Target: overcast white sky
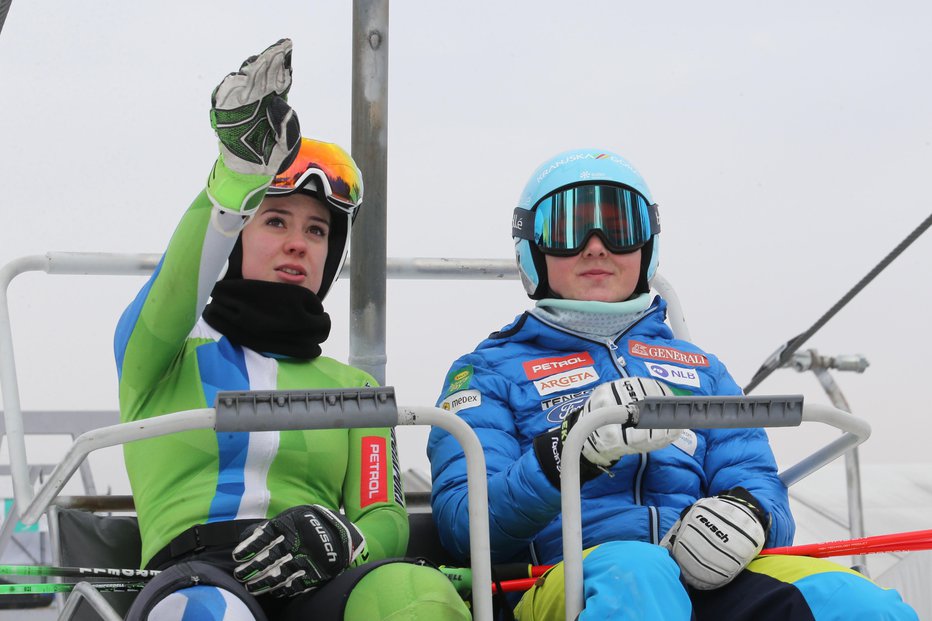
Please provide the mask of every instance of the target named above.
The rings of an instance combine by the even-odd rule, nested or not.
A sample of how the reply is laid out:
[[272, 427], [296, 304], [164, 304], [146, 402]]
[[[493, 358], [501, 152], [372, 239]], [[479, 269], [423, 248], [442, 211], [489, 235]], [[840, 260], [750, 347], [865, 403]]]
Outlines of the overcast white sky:
[[[561, 150], [589, 146], [619, 152], [640, 168], [662, 210], [661, 270], [680, 293], [695, 342], [723, 358], [742, 386], [776, 347], [812, 324], [932, 211], [928, 182], [932, 168], [932, 6], [925, 2], [793, 1], [766, 5], [743, 2], [473, 2], [461, 4], [395, 0], [389, 13], [388, 256], [512, 258], [509, 215], [533, 167]], [[31, 2], [14, 0], [0, 38], [0, 263], [48, 251], [161, 252], [190, 199], [201, 189], [217, 150], [208, 119], [211, 89], [243, 60], [285, 35], [294, 39], [295, 84], [289, 101], [298, 109], [304, 134], [350, 146], [351, 2], [303, 2]], [[930, 405], [925, 388], [930, 374], [932, 233], [925, 235], [806, 345], [826, 354], [864, 353], [872, 364], [864, 375], [836, 375], [852, 408], [872, 423], [875, 435], [861, 448], [862, 463], [929, 462]], [[10, 290], [22, 404], [28, 409], [116, 408], [116, 383], [110, 340], [117, 317], [143, 282], [143, 277], [77, 278], [32, 274], [17, 278]], [[388, 378], [403, 405], [432, 405], [449, 364], [529, 305], [519, 283], [391, 281], [388, 304]], [[773, 434], [776, 454], [784, 467], [836, 434], [807, 428]], [[336, 324], [325, 353], [344, 361], [348, 355], [348, 283], [340, 282], [326, 302]], [[804, 393], [810, 401], [829, 403], [814, 377], [782, 369], [761, 385], [755, 394]], [[402, 434], [404, 466], [426, 469], [422, 433]], [[110, 467], [100, 477], [121, 492], [125, 480]], [[114, 461], [113, 451], [92, 458], [98, 467]]]

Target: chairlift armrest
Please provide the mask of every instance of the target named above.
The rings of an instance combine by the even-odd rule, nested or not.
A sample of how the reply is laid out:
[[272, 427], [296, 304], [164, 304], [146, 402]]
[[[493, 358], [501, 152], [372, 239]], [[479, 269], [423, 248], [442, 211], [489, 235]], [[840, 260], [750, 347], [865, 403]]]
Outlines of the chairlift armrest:
[[398, 424], [398, 410], [393, 387], [364, 387], [366, 388], [286, 391], [282, 390], [248, 391], [241, 392], [231, 391], [218, 392], [215, 404], [216, 416], [216, 430], [221, 432], [238, 431], [258, 431], [324, 429], [359, 427], [393, 427]]
[[645, 429], [747, 428], [799, 426], [803, 417], [803, 395], [790, 395], [786, 396], [702, 396], [680, 397], [648, 397], [636, 403], [638, 412], [635, 417], [635, 427]]

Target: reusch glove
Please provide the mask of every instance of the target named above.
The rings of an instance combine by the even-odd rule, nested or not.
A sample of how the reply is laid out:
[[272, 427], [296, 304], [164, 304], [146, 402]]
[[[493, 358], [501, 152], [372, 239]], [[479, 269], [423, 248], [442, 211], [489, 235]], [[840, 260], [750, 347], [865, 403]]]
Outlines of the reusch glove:
[[228, 74], [212, 92], [211, 124], [218, 136], [220, 155], [208, 180], [208, 195], [217, 207], [247, 214], [257, 208], [274, 176], [288, 167], [297, 155], [301, 137], [298, 117], [285, 100], [292, 83], [292, 43], [290, 39], [282, 39], [259, 54], [244, 61], [238, 72]]
[[315, 589], [338, 575], [357, 560], [364, 561], [368, 556], [365, 538], [355, 525], [344, 516], [319, 505], [303, 505], [286, 510], [273, 519], [244, 532], [240, 544], [232, 551], [233, 559], [241, 564], [234, 569], [234, 577], [244, 584], [252, 595], [267, 594], [278, 597], [290, 597]]
[[762, 509], [758, 500], [743, 487], [736, 487], [716, 496], [701, 499], [683, 511], [680, 518], [662, 539], [660, 545], [668, 549], [680, 567], [683, 579], [691, 587], [702, 590], [716, 589], [730, 582], [756, 557], [763, 547], [770, 527], [770, 516]]
[[653, 379], [635, 377], [616, 380], [602, 384], [595, 389], [582, 407], [568, 414], [561, 426], [538, 435], [534, 441], [534, 450], [544, 472], [552, 483], [559, 488], [560, 462], [563, 444], [571, 428], [580, 418], [600, 408], [621, 405], [629, 408], [629, 422], [608, 425], [594, 430], [583, 444], [581, 463], [581, 478], [583, 483], [609, 470], [623, 455], [647, 452], [665, 447], [675, 441], [682, 432], [677, 429], [637, 429], [630, 425], [635, 411], [631, 406], [647, 396], [673, 396], [672, 391], [663, 383]]
[[[583, 408], [579, 408], [568, 413], [560, 426], [550, 429], [535, 436], [533, 443], [533, 450], [543, 472], [550, 483], [557, 489], [561, 488], [560, 474], [561, 470], [563, 446], [570, 430], [577, 419]], [[598, 477], [603, 472], [583, 457], [580, 457], [580, 484]]]
[[[583, 445], [582, 456], [597, 467], [610, 468], [624, 455], [644, 453], [663, 448], [674, 442], [683, 432], [679, 429], [636, 429], [630, 423], [612, 424], [595, 429]], [[627, 407], [632, 416], [635, 412], [632, 406], [647, 396], [668, 397], [674, 395], [667, 384], [651, 378], [632, 377], [616, 380], [598, 386], [592, 393], [583, 407], [580, 417], [600, 408], [619, 405]]]

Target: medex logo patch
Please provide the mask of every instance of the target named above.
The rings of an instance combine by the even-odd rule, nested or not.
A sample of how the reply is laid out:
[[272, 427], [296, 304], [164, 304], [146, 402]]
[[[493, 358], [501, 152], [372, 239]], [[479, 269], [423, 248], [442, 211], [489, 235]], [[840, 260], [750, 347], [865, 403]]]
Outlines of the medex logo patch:
[[710, 363], [704, 355], [693, 352], [686, 352], [672, 348], [654, 345], [650, 345], [637, 341], [631, 340], [628, 345], [629, 353], [634, 356], [641, 358], [665, 361], [670, 361], [693, 366], [708, 367]]
[[477, 390], [468, 390], [455, 393], [443, 400], [440, 406], [443, 409], [454, 413], [461, 409], [471, 408], [481, 405], [481, 393]]
[[561, 357], [545, 358], [524, 362], [523, 366], [528, 379], [533, 380], [548, 376], [553, 374], [595, 364], [589, 353], [585, 352], [579, 352]]
[[362, 443], [360, 477], [360, 506], [364, 507], [379, 502], [387, 502], [387, 466], [388, 462], [385, 438], [377, 436], [367, 436], [362, 438]]
[[533, 382], [539, 394], [544, 395], [562, 391], [592, 383], [598, 380], [599, 376], [594, 367], [589, 366], [580, 369], [576, 369], [553, 375], [541, 380], [536, 380]]

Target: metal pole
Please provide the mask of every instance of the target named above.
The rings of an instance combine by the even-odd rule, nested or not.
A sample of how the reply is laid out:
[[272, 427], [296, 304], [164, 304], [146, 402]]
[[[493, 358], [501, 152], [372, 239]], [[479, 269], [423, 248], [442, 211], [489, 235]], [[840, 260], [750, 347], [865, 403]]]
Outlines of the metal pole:
[[[845, 454], [845, 468], [848, 506], [849, 528], [851, 538], [863, 538], [865, 534], [863, 515], [863, 505], [861, 493], [861, 484], [858, 449], [855, 447]], [[831, 374], [824, 368], [814, 368], [813, 371], [835, 407], [850, 414], [851, 408]], [[852, 557], [853, 562], [861, 572], [867, 573], [866, 558], [863, 554]]]
[[[863, 373], [868, 366], [867, 360], [859, 355], [845, 355], [833, 357], [819, 355], [815, 348], [795, 353], [788, 365], [800, 372], [812, 370], [834, 406], [841, 411], [851, 413], [851, 408], [838, 385], [827, 369], [834, 368], [839, 370]], [[845, 467], [849, 525], [849, 530], [851, 538], [863, 538], [865, 534], [858, 449], [855, 447], [845, 454]], [[862, 555], [852, 556], [852, 561], [862, 573], [867, 574], [866, 557]]]
[[350, 292], [350, 342], [349, 363], [368, 372], [381, 383], [385, 383], [386, 345], [386, 219], [388, 48], [388, 0], [353, 0], [352, 154], [362, 171], [364, 186], [364, 202], [353, 228], [351, 242], [352, 254]]

